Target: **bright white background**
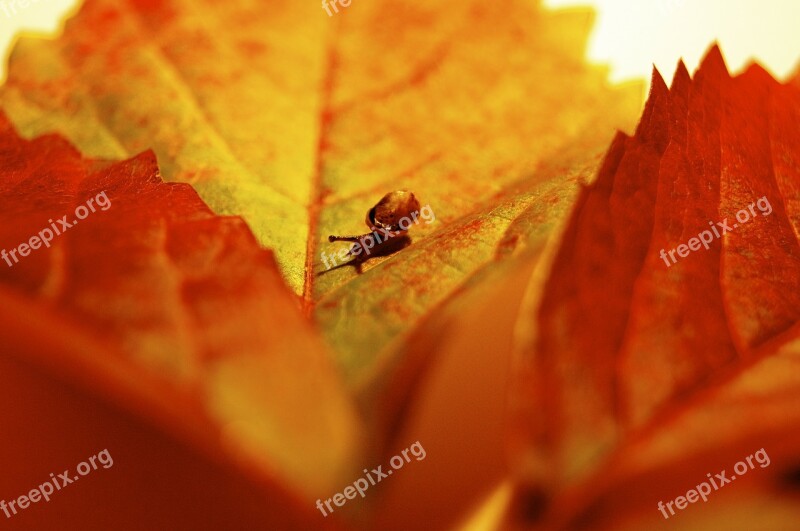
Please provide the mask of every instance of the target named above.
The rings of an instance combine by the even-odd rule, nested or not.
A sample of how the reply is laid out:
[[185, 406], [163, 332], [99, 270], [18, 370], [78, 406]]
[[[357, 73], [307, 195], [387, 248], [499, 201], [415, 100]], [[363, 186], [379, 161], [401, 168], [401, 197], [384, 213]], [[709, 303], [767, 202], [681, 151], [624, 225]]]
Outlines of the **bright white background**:
[[79, 4], [79, 0], [27, 0], [27, 7], [21, 7], [18, 0], [0, 0], [0, 57], [2, 61], [0, 68], [0, 79], [4, 79], [6, 71], [7, 59], [13, 37], [17, 33], [23, 29], [40, 34], [53, 34], [59, 28], [61, 19]]
[[[608, 63], [612, 69], [612, 80], [618, 81], [637, 77], [648, 79], [654, 62], [666, 79], [670, 80], [679, 57], [684, 58], [691, 72], [695, 69], [704, 52], [715, 39], [719, 41], [729, 66], [737, 71], [754, 56], [778, 77], [783, 78], [798, 65], [800, 58], [800, 0], [542, 0], [547, 7], [590, 5], [598, 12], [596, 27], [590, 42], [589, 57], [594, 62]], [[52, 32], [58, 27], [58, 19], [78, 4], [79, 0], [28, 0], [29, 6], [7, 16], [1, 7], [17, 0], [0, 0], [0, 57], [6, 58], [13, 35], [22, 28], [34, 29], [40, 32]], [[5, 74], [5, 59], [0, 69], [0, 78]]]
[[705, 52], [714, 40], [718, 41], [730, 70], [737, 71], [754, 58], [782, 80], [799, 65], [800, 52], [800, 0], [544, 0], [545, 6], [554, 7], [592, 5], [598, 13], [595, 29], [589, 44], [589, 57], [592, 62], [608, 63], [612, 69], [612, 80], [617, 81], [638, 77], [650, 78], [653, 63], [669, 83], [678, 60], [683, 57], [690, 72], [694, 71]]

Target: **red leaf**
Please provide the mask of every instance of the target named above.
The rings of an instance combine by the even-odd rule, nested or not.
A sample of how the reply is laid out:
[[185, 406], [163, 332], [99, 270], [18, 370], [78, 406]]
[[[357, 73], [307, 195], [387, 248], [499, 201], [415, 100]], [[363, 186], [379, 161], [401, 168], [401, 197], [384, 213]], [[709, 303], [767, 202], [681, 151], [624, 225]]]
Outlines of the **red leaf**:
[[[0, 336], [4, 337], [2, 387], [15, 407], [4, 410], [3, 427], [16, 435], [4, 439], [3, 451], [18, 462], [2, 478], [3, 496], [21, 495], [47, 479], [50, 472], [64, 470], [108, 447], [116, 466], [74, 487], [63, 497], [14, 518], [50, 526], [59, 513], [77, 528], [107, 528], [114, 513], [114, 528], [139, 529], [145, 518], [153, 528], [221, 528], [233, 517], [245, 527], [306, 529], [319, 522], [309, 498], [340, 486], [353, 467], [361, 426], [319, 339], [300, 314], [297, 298], [286, 290], [270, 252], [261, 249], [241, 219], [215, 217], [188, 184], [164, 184], [151, 152], [121, 163], [86, 161], [61, 138], [52, 135], [28, 142], [17, 137], [4, 117], [0, 117], [0, 161], [4, 169], [0, 183], [0, 245], [10, 251], [63, 217], [71, 226], [45, 246], [0, 267]], [[76, 207], [104, 192], [110, 203], [81, 219], [74, 217]], [[114, 510], [88, 515], [104, 499]]]
[[[641, 474], [655, 474], [659, 485], [640, 497], [649, 504], [665, 490], [680, 494], [681, 481], [700, 473], [693, 466], [700, 455], [715, 456], [713, 463], [729, 465], [769, 443], [779, 463], [768, 473], [774, 478], [800, 457], [779, 442], [779, 436], [797, 429], [800, 413], [785, 393], [785, 385], [765, 366], [785, 343], [784, 364], [791, 365], [795, 332], [786, 332], [800, 319], [800, 266], [798, 181], [800, 164], [800, 136], [796, 126], [800, 113], [800, 92], [794, 84], [780, 85], [756, 64], [738, 77], [729, 76], [718, 48], [712, 48], [693, 80], [681, 63], [670, 90], [655, 72], [650, 97], [634, 137], [620, 134], [612, 144], [596, 181], [581, 194], [537, 311], [538, 335], [525, 349], [527, 370], [522, 418], [530, 441], [526, 482], [535, 486], [535, 495], [553, 499], [549, 522], [577, 521], [575, 499], [582, 499], [581, 525], [589, 525], [601, 512], [600, 493], [616, 482], [616, 496], [626, 496], [619, 484], [635, 485]], [[669, 252], [726, 219], [731, 230], [703, 247], [669, 258]], [[755, 392], [787, 409], [782, 417], [753, 418], [744, 406], [755, 403]], [[690, 429], [685, 424], [692, 418], [703, 418]], [[652, 507], [642, 525], [649, 529]], [[651, 447], [644, 458], [635, 449]], [[720, 408], [718, 400], [739, 405]]]

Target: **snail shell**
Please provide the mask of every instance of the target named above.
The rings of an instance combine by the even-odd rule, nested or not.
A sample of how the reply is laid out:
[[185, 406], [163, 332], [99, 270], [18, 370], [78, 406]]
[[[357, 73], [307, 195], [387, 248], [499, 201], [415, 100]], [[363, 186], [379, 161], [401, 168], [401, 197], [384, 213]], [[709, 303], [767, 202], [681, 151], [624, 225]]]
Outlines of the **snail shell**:
[[420, 203], [412, 192], [405, 190], [398, 190], [387, 194], [373, 207], [367, 212], [366, 223], [369, 228], [381, 228], [393, 231], [401, 231], [399, 223], [403, 218], [407, 218], [411, 219], [411, 213], [420, 211]]

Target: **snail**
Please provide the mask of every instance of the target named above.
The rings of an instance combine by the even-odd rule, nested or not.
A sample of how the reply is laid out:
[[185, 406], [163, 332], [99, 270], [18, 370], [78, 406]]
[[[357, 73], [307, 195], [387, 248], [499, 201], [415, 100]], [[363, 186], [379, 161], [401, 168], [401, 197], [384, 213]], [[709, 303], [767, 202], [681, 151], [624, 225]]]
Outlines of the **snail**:
[[[399, 190], [388, 193], [375, 205], [367, 213], [365, 223], [371, 229], [370, 233], [358, 236], [335, 236], [331, 234], [328, 238], [329, 242], [342, 241], [357, 242], [372, 235], [379, 229], [386, 237], [392, 237], [407, 231], [412, 222], [416, 222], [420, 208], [420, 204], [413, 192], [406, 190]], [[403, 226], [403, 221], [407, 221], [407, 225]]]
[[329, 242], [341, 241], [354, 242], [348, 251], [343, 249], [338, 255], [329, 256], [323, 252], [322, 259], [328, 271], [337, 266], [338, 262], [350, 257], [355, 259], [340, 265], [352, 263], [360, 273], [360, 265], [373, 251], [379, 255], [389, 254], [403, 248], [411, 242], [406, 234], [411, 224], [417, 222], [420, 211], [420, 203], [412, 192], [405, 190], [398, 190], [387, 194], [374, 206], [368, 210], [366, 217], [366, 223], [372, 232], [356, 236], [335, 236], [331, 234], [328, 238]]

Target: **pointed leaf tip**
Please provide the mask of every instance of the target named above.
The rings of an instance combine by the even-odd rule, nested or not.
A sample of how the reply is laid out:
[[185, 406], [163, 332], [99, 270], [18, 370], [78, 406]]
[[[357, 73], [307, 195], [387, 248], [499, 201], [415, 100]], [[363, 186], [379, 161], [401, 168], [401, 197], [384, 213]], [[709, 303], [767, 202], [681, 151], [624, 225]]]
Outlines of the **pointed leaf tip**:
[[654, 64], [651, 80], [650, 90], [647, 105], [651, 105], [653, 103], [666, 97], [669, 91], [668, 87], [662, 75]]
[[651, 78], [651, 95], [652, 95], [654, 88], [659, 88], [659, 90], [662, 86], [666, 90], [667, 86], [663, 78], [663, 77], [658, 69], [654, 63]]
[[714, 72], [730, 78], [729, 71], [718, 43], [715, 42], [706, 53], [701, 62], [698, 72]]
[[666, 100], [669, 94], [669, 90], [662, 76], [654, 64], [651, 80], [649, 95], [640, 121], [636, 131], [636, 136], [642, 138], [650, 138], [648, 131], [651, 125], [651, 121], [654, 115], [660, 115], [656, 112], [656, 108], [660, 107]]
[[778, 82], [773, 75], [760, 64], [756, 62], [750, 62], [742, 75], [744, 78], [751, 79], [755, 82], [768, 85], [777, 85]]
[[685, 64], [682, 58], [678, 62], [673, 78], [671, 89], [674, 91], [679, 89], [681, 90], [691, 84], [691, 77]]

